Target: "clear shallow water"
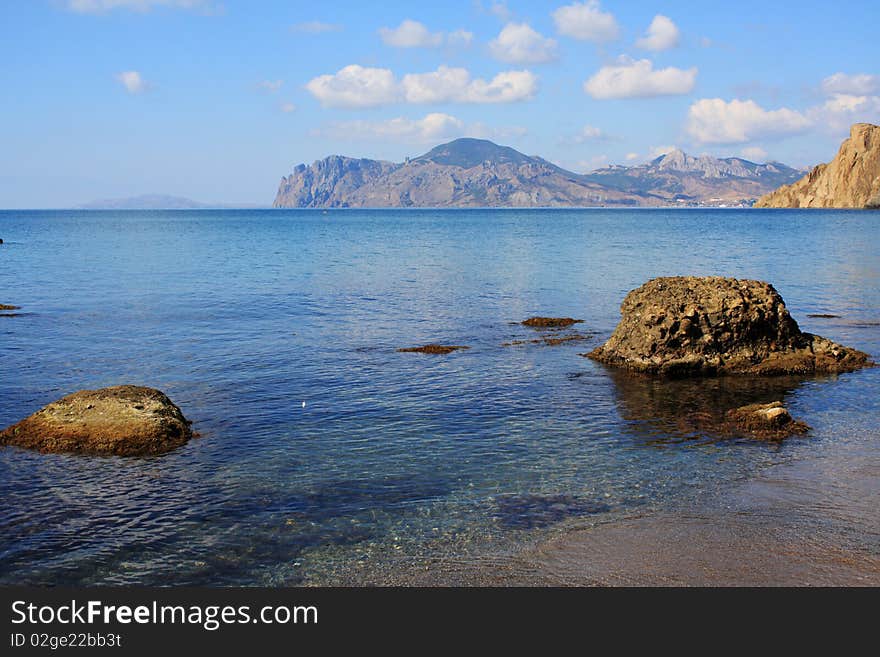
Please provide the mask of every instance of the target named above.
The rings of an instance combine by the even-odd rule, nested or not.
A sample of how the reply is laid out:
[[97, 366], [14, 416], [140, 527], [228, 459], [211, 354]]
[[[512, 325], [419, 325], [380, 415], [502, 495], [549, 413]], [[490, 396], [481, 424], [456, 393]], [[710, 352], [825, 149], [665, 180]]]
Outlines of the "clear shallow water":
[[[201, 438], [161, 458], [129, 459], [39, 455], [9, 448], [0, 450], [0, 583], [286, 584], [343, 581], [349, 569], [392, 568], [402, 560], [454, 555], [471, 559], [572, 523], [599, 522], [633, 512], [699, 503], [723, 494], [728, 483], [750, 478], [767, 465], [808, 457], [817, 445], [852, 444], [874, 451], [878, 446], [880, 368], [829, 379], [745, 383], [700, 382], [663, 386], [629, 381], [580, 356], [613, 330], [624, 293], [656, 275], [719, 274], [768, 280], [776, 286], [802, 328], [880, 355], [880, 224], [876, 213], [772, 211], [246, 211], [161, 212], [0, 211], [0, 302], [23, 307], [0, 320], [0, 426], [11, 424], [67, 392], [125, 382], [163, 389], [195, 423]], [[678, 409], [781, 397], [815, 429], [810, 438], [778, 446], [712, 439], [680, 424]], [[502, 347], [500, 343], [534, 337], [533, 331], [514, 324], [534, 314], [568, 315], [586, 320], [576, 327], [597, 337], [580, 343]], [[470, 345], [470, 350], [445, 356], [397, 353], [395, 349], [429, 342]], [[851, 540], [876, 551], [876, 533], [856, 531]], [[807, 313], [832, 313], [840, 319], [811, 319]]]

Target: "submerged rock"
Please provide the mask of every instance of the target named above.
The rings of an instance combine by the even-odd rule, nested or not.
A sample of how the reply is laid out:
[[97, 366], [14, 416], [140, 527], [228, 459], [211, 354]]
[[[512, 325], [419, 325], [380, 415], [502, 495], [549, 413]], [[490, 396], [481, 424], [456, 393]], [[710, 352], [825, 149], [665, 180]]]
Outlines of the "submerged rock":
[[716, 277], [667, 277], [653, 279], [628, 294], [621, 305], [621, 321], [605, 344], [585, 355], [600, 362], [638, 372], [674, 376], [753, 374], [764, 375], [833, 373], [846, 372], [872, 365], [867, 354], [835, 343], [825, 338], [802, 332], [787, 310], [781, 297], [772, 285], [762, 281]]
[[553, 333], [536, 338], [525, 340], [513, 340], [502, 343], [502, 347], [520, 346], [530, 344], [541, 344], [549, 346], [556, 346], [567, 343], [584, 341], [594, 337], [592, 334], [585, 334], [577, 332], [571, 333]]
[[4, 304], [0, 304], [0, 311], [6, 311], [17, 310], [21, 308], [19, 306]]
[[522, 322], [523, 325], [535, 328], [561, 328], [570, 326], [577, 323], [581, 323], [584, 321], [567, 317], [537, 317], [532, 317]]
[[420, 347], [400, 348], [397, 350], [398, 352], [413, 353], [420, 353], [440, 355], [448, 354], [458, 350], [465, 350], [471, 348], [467, 346], [452, 345], [428, 344]]
[[192, 437], [191, 424], [163, 392], [150, 388], [130, 385], [122, 385], [103, 389], [78, 391], [50, 404], [18, 423], [0, 431], [0, 445], [11, 445], [48, 453], [77, 453], [103, 455], [151, 455], [163, 453], [185, 444]]
[[789, 412], [779, 400], [771, 403], [761, 404], [751, 404], [728, 411], [726, 415], [727, 420], [737, 428], [749, 433], [756, 437], [768, 439], [780, 439], [793, 435], [806, 433], [811, 428], [805, 423], [793, 419]]

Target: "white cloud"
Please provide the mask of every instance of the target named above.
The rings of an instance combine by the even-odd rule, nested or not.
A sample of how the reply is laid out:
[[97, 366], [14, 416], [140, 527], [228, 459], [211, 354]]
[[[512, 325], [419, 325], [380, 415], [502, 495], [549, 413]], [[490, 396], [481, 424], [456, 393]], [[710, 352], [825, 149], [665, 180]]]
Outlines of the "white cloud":
[[634, 161], [638, 159], [639, 158], [639, 154], [634, 152], [631, 152], [626, 154], [625, 159], [628, 161]]
[[537, 77], [529, 71], [508, 71], [497, 74], [492, 80], [472, 79], [467, 69], [440, 66], [436, 71], [422, 74], [406, 74], [402, 81], [403, 94], [406, 101], [412, 103], [432, 103], [451, 102], [474, 103], [501, 103], [514, 102], [531, 98], [537, 90]]
[[754, 162], [766, 162], [768, 155], [767, 151], [760, 147], [756, 146], [752, 146], [741, 149], [741, 155], [747, 159]]
[[465, 136], [484, 138], [500, 139], [520, 136], [526, 133], [524, 128], [516, 127], [493, 128], [481, 123], [466, 124], [456, 117], [443, 113], [430, 113], [419, 119], [400, 117], [384, 120], [360, 120], [337, 122], [312, 133], [317, 136], [340, 139], [387, 140], [407, 142], [429, 142], [436, 143], [440, 141]]
[[599, 128], [591, 125], [586, 125], [570, 140], [573, 142], [578, 144], [592, 141], [599, 141], [606, 140], [609, 138], [607, 134]]
[[654, 51], [663, 51], [676, 47], [680, 39], [680, 33], [678, 28], [671, 19], [663, 15], [659, 14], [655, 16], [650, 24], [644, 37], [636, 41], [636, 46], [642, 49]]
[[283, 80], [263, 80], [258, 83], [259, 88], [268, 92], [271, 93], [277, 92], [283, 85]]
[[280, 108], [282, 112], [286, 113], [290, 113], [295, 112], [297, 108], [295, 104], [287, 102], [281, 104]]
[[580, 40], [603, 43], [615, 40], [619, 34], [619, 28], [615, 18], [611, 13], [601, 11], [600, 3], [596, 0], [588, 0], [587, 2], [575, 3], [561, 7], [554, 11], [552, 15], [557, 30], [560, 34]]
[[306, 21], [308, 22], [299, 23], [291, 26], [291, 31], [314, 34], [319, 34], [331, 32], [337, 32], [343, 29], [342, 25], [329, 23], [318, 21]]
[[474, 37], [473, 33], [462, 29], [458, 29], [448, 34], [446, 38], [447, 45], [451, 47], [467, 47], [471, 45]]
[[392, 71], [387, 69], [362, 67], [358, 65], [348, 65], [332, 75], [321, 75], [306, 83], [306, 89], [326, 107], [336, 107], [361, 108], [393, 103], [399, 99], [399, 88]]
[[214, 3], [209, 0], [67, 0], [67, 9], [77, 13], [89, 13], [94, 14], [105, 13], [117, 9], [125, 9], [145, 13], [156, 7], [163, 7], [187, 9], [197, 9], [205, 11], [210, 11], [214, 9]]
[[140, 94], [146, 91], [148, 86], [139, 71], [125, 71], [116, 74], [116, 78], [125, 88], [128, 93], [133, 95]]
[[397, 28], [382, 27], [379, 31], [382, 41], [387, 45], [400, 48], [414, 48], [418, 47], [431, 48], [441, 46], [444, 40], [444, 36], [442, 32], [431, 33], [423, 23], [406, 18]]
[[880, 76], [865, 74], [860, 74], [850, 75], [840, 72], [823, 79], [821, 86], [822, 91], [827, 95], [839, 94], [860, 95], [868, 95], [876, 93], [880, 90]]
[[526, 23], [509, 23], [504, 27], [496, 38], [489, 42], [489, 49], [492, 56], [501, 61], [511, 63], [543, 63], [555, 60], [557, 56], [557, 42], [553, 39], [545, 37], [536, 31]]
[[684, 70], [673, 67], [654, 70], [652, 62], [646, 59], [634, 60], [627, 57], [620, 57], [617, 64], [603, 67], [584, 83], [584, 90], [596, 99], [630, 98], [639, 97], [653, 97], [667, 95], [680, 95], [689, 93], [694, 87], [698, 68]]
[[466, 132], [466, 136], [478, 138], [499, 140], [517, 138], [524, 136], [528, 133], [527, 128], [520, 126], [492, 127], [481, 122], [477, 122], [469, 125]]
[[394, 28], [383, 27], [378, 31], [382, 40], [386, 45], [399, 48], [437, 48], [445, 44], [451, 47], [468, 47], [473, 40], [474, 34], [463, 29], [459, 29], [449, 33], [437, 32], [433, 33], [422, 23], [406, 18], [398, 27]]
[[733, 100], [728, 102], [719, 98], [698, 100], [691, 105], [688, 113], [687, 132], [701, 143], [744, 143], [758, 138], [780, 136], [801, 132], [811, 127], [811, 121], [803, 113], [787, 108], [766, 110], [752, 100]]
[[852, 124], [859, 122], [869, 122], [876, 123], [880, 122], [880, 96], [870, 95], [839, 94], [835, 94], [821, 105], [809, 109], [808, 115], [812, 121], [834, 134], [847, 134]]
[[490, 80], [474, 79], [466, 69], [441, 66], [434, 72], [406, 75], [398, 82], [391, 70], [350, 65], [331, 75], [321, 75], [307, 83], [306, 89], [326, 107], [364, 108], [400, 102], [415, 103], [499, 103], [514, 102], [531, 98], [537, 92], [537, 77], [529, 71], [508, 71], [500, 73]]
[[511, 13], [505, 1], [495, 1], [497, 2], [492, 2], [489, 8], [489, 12], [506, 23], [511, 17]]
[[388, 139], [406, 141], [429, 141], [446, 139], [459, 136], [463, 133], [465, 126], [461, 120], [448, 114], [440, 113], [431, 113], [420, 119], [412, 119], [401, 117], [378, 121], [361, 120], [338, 122], [318, 131], [318, 135], [341, 139]]

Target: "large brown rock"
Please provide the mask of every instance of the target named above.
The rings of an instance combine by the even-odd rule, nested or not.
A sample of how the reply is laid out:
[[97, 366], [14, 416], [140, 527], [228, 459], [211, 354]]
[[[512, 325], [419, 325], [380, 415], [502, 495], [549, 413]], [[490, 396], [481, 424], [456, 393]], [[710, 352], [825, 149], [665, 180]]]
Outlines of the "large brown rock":
[[859, 123], [852, 126], [849, 138], [843, 142], [836, 157], [830, 163], [817, 165], [804, 177], [792, 184], [783, 186], [757, 200], [755, 207], [766, 208], [880, 208], [880, 126], [866, 123]]
[[851, 371], [871, 364], [867, 354], [801, 331], [776, 290], [767, 282], [718, 277], [667, 277], [653, 279], [628, 294], [621, 305], [622, 319], [607, 342], [587, 355], [600, 362], [634, 371], [673, 376], [743, 374], [770, 375], [832, 373]]
[[48, 453], [76, 453], [106, 455], [151, 455], [163, 453], [185, 444], [192, 437], [191, 424], [165, 394], [152, 388], [129, 385], [122, 385], [103, 389], [78, 391], [50, 404], [20, 422], [0, 431], [0, 445], [12, 445]]

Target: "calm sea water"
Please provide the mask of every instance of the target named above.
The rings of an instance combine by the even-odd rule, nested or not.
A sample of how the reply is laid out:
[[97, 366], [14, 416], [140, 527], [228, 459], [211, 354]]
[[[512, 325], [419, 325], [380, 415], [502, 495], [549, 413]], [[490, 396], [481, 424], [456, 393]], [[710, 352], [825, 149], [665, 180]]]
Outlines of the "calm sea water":
[[[259, 211], [158, 212], [0, 211], [0, 302], [23, 307], [0, 318], [0, 427], [12, 423], [73, 390], [133, 382], [163, 389], [193, 422], [201, 437], [169, 454], [152, 458], [101, 458], [36, 454], [13, 448], [0, 449], [0, 583], [287, 584], [345, 581], [347, 572], [392, 569], [416, 559], [478, 559], [566, 527], [716, 499], [729, 483], [748, 479], [764, 468], [839, 443], [880, 450], [880, 367], [834, 378], [662, 383], [630, 380], [580, 356], [608, 336], [617, 322], [619, 304], [626, 292], [656, 275], [715, 274], [770, 280], [803, 328], [880, 355], [880, 218], [876, 213], [811, 211]], [[810, 437], [777, 445], [715, 439], [681, 425], [683, 410], [780, 397], [815, 429]], [[557, 346], [501, 344], [535, 337], [516, 323], [536, 313], [585, 319], [577, 328], [596, 337]], [[445, 356], [398, 353], [395, 349], [429, 342], [469, 345], [472, 349]], [[877, 552], [876, 535], [856, 532], [846, 540]], [[809, 313], [831, 313], [838, 319], [807, 318]]]

